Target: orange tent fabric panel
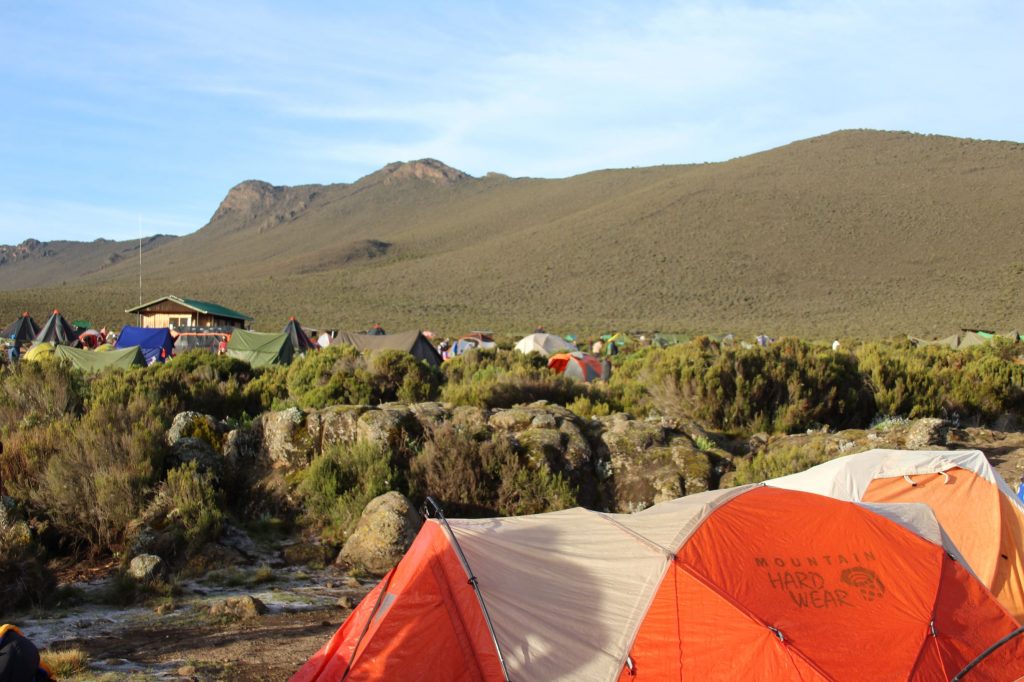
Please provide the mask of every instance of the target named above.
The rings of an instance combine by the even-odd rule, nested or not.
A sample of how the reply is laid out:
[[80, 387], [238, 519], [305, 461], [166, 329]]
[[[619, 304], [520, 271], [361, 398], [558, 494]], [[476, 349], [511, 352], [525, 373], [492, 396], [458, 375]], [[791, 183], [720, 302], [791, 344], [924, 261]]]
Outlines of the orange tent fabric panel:
[[1016, 504], [1005, 495], [1000, 494], [1001, 533], [999, 554], [994, 576], [989, 588], [1019, 622], [1024, 623], [1024, 564], [1024, 553], [1019, 545], [1024, 539], [1024, 514]]
[[[924, 679], [962, 665], [1016, 626], [1008, 614], [989, 598], [984, 616], [959, 610], [985, 601], [985, 590], [950, 560], [942, 549], [860, 506], [816, 495], [762, 487], [729, 501], [705, 522], [681, 548], [643, 622], [632, 649], [638, 674], [656, 670], [651, 679], [803, 679], [862, 680], [905, 679], [913, 673]], [[939, 608], [950, 611], [940, 627], [942, 648], [929, 658], [921, 652], [929, 642], [937, 589], [941, 589]], [[1003, 667], [1002, 672], [1024, 673], [1024, 663]]]
[[[340, 681], [352, 659], [346, 682], [363, 682], [402, 679], [431, 679], [472, 682], [501, 678], [501, 669], [474, 592], [444, 530], [434, 522], [427, 522], [403, 561], [393, 572], [389, 583], [382, 582], [362, 603], [330, 642], [292, 677], [292, 682]], [[371, 613], [370, 626], [359, 640]], [[381, 588], [386, 590], [377, 606]]]
[[999, 528], [1000, 493], [996, 486], [972, 473], [960, 468], [954, 468], [942, 474], [927, 474], [908, 477], [916, 484], [912, 485], [903, 477], [880, 478], [872, 480], [863, 497], [864, 502], [917, 502], [929, 505], [940, 523], [981, 581], [991, 586], [999, 550], [993, 538], [978, 530]]

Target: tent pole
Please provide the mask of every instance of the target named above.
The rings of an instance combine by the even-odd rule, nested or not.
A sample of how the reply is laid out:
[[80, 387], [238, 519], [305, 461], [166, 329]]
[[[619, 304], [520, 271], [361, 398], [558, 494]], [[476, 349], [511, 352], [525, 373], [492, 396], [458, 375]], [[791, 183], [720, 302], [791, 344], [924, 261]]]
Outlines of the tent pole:
[[975, 667], [997, 649], [1015, 637], [1024, 633], [1024, 627], [1023, 625], [1005, 636], [981, 653], [955, 676], [949, 682], [959, 682], [963, 677], [967, 673]]
[[432, 497], [427, 496], [425, 508], [428, 512], [428, 518], [432, 507], [433, 514], [442, 522], [452, 541], [461, 562], [466, 572], [469, 576], [468, 583], [473, 587], [483, 614], [506, 682], [510, 682], [508, 670], [496, 636], [492, 622], [476, 577], [473, 573], [457, 539], [445, 516], [441, 507]]

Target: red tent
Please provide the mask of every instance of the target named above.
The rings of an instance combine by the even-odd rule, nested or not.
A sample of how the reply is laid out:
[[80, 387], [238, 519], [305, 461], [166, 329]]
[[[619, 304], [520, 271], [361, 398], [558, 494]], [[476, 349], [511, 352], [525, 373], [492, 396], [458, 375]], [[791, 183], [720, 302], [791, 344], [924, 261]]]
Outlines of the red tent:
[[580, 352], [560, 353], [551, 356], [548, 361], [548, 367], [571, 378], [586, 382], [601, 379], [604, 373], [604, 367], [600, 358], [593, 355]]
[[[761, 486], [748, 486], [680, 498], [628, 516], [577, 509], [523, 517], [426, 522], [406, 556], [358, 606], [329, 642], [294, 675], [291, 682], [376, 680], [521, 681], [594, 680], [640, 682], [659, 680], [947, 680], [985, 649], [1017, 628], [1017, 622], [962, 564], [926, 505], [862, 505], [812, 494]], [[969, 674], [972, 682], [1013, 680], [1024, 674], [1024, 640], [1018, 637], [996, 651]]]

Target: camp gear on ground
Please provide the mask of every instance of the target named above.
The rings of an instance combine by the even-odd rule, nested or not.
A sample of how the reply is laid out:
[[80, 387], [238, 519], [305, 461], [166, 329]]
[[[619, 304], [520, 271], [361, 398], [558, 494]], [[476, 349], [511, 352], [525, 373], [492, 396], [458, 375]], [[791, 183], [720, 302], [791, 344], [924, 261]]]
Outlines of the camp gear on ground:
[[38, 649], [29, 639], [25, 637], [17, 627], [9, 624], [0, 625], [0, 682], [49, 682], [52, 678], [52, 674], [46, 666], [40, 660]]

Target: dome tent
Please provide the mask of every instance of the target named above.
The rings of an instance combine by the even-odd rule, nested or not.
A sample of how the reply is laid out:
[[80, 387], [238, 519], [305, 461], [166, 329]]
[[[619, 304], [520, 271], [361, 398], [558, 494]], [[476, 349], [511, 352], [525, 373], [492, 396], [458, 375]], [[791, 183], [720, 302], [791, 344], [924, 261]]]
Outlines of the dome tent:
[[[529, 516], [425, 522], [407, 555], [365, 598], [326, 645], [292, 677], [292, 682], [339, 680], [593, 680], [641, 682], [670, 679], [715, 680], [821, 680], [945, 679], [1017, 626], [1012, 617], [957, 559], [956, 548], [946, 542], [934, 517], [925, 505], [859, 505], [822, 496], [762, 486], [748, 486], [682, 497], [629, 516], [578, 509]], [[972, 672], [976, 680], [1007, 680], [1024, 674], [1024, 642], [1017, 638], [996, 651]]]

